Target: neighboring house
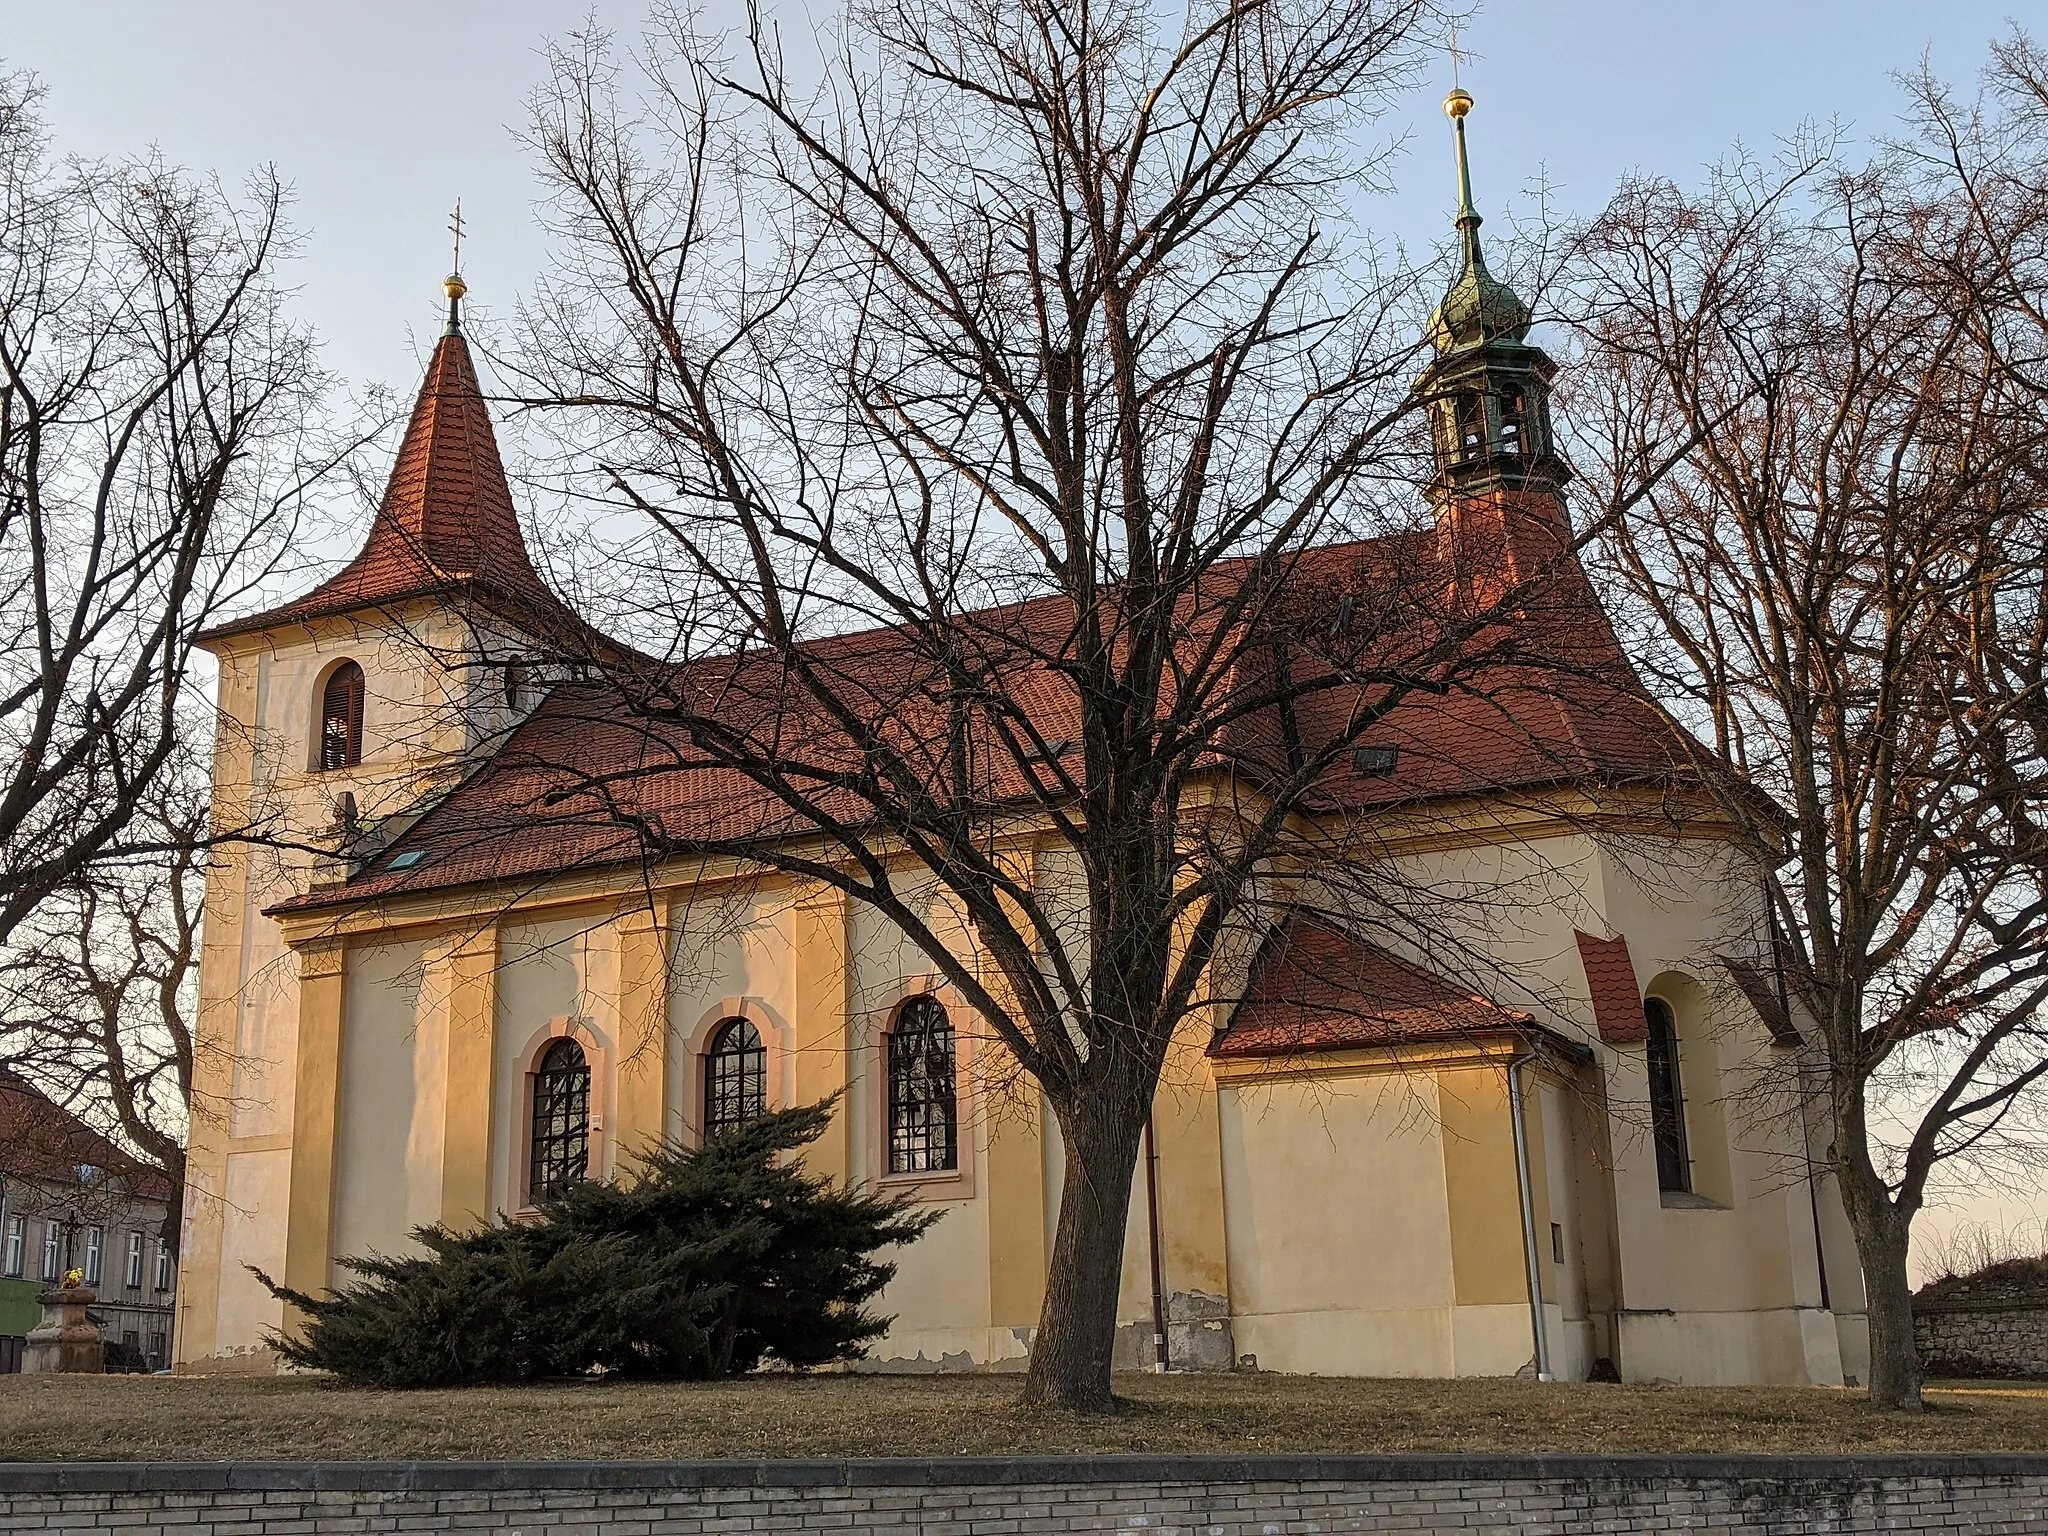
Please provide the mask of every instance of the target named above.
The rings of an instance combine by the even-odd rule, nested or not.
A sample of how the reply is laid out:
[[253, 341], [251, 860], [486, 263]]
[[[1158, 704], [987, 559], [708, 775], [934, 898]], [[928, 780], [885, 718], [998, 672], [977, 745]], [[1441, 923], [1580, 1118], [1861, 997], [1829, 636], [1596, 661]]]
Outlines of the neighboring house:
[[15, 1073], [0, 1068], [0, 1371], [20, 1370], [20, 1342], [40, 1319], [36, 1296], [76, 1267], [99, 1298], [88, 1311], [109, 1346], [125, 1346], [123, 1353], [132, 1363], [159, 1370], [170, 1364], [177, 1266], [165, 1239], [169, 1189], [161, 1174], [144, 1166]]
[[[377, 827], [368, 856], [299, 861], [230, 847], [210, 863], [195, 1100], [226, 1108], [193, 1124], [178, 1340], [182, 1368], [268, 1370], [282, 1311], [251, 1270], [309, 1291], [341, 1282], [340, 1256], [405, 1251], [414, 1226], [519, 1212], [556, 1180], [607, 1176], [651, 1136], [690, 1139], [763, 1108], [842, 1095], [833, 1132], [806, 1153], [812, 1168], [945, 1208], [877, 1304], [896, 1321], [871, 1354], [878, 1368], [1015, 1368], [1027, 1354], [1041, 1305], [1064, 1163], [1058, 1130], [1033, 1095], [1002, 1095], [1002, 1053], [900, 932], [828, 890], [684, 861], [647, 868], [622, 822], [573, 790], [583, 775], [648, 761], [641, 722], [594, 720], [589, 689], [532, 686], [555, 640], [580, 626], [529, 561], [450, 284], [451, 310], [363, 552], [306, 598], [211, 633], [221, 672], [215, 802], [226, 819], [259, 811], [304, 834]], [[1473, 697], [1407, 703], [1376, 725], [1329, 810], [1370, 826], [1416, 887], [1510, 892], [1493, 905], [1444, 902], [1447, 942], [1433, 955], [1332, 915], [1313, 866], [1276, 871], [1274, 906], [1217, 975], [1218, 1004], [1178, 1041], [1155, 1105], [1155, 1156], [1141, 1164], [1126, 1252], [1121, 1360], [1151, 1365], [1154, 1295], [1166, 1312], [1169, 1364], [1343, 1374], [1514, 1374], [1543, 1348], [1556, 1375], [1583, 1377], [1611, 1361], [1628, 1380], [1844, 1382], [1868, 1355], [1853, 1246], [1834, 1186], [1811, 1168], [1807, 1127], [1764, 1097], [1812, 1061], [1772, 970], [1763, 881], [1705, 792], [1701, 755], [1643, 690], [1582, 572], [1567, 561], [1553, 610], [1527, 619], [1527, 659], [1494, 667]], [[1547, 411], [1553, 362], [1527, 340], [1529, 312], [1485, 270], [1469, 204], [1459, 218], [1467, 265], [1431, 324], [1436, 477], [1414, 533], [1305, 554], [1300, 591], [1331, 624], [1391, 578], [1501, 584], [1557, 561], [1571, 530]], [[720, 772], [677, 766], [616, 777], [614, 802], [679, 836], [710, 826], [780, 837], [774, 806]], [[1352, 702], [1336, 692], [1236, 744], [1247, 760], [1332, 726]], [[1074, 869], [1021, 822], [1013, 834], [1056, 910]], [[903, 673], [886, 631], [829, 642], [872, 667], [879, 699]], [[1060, 625], [1056, 606], [1034, 602], [980, 616], [987, 624]], [[1050, 701], [1040, 740], [1076, 735]]]

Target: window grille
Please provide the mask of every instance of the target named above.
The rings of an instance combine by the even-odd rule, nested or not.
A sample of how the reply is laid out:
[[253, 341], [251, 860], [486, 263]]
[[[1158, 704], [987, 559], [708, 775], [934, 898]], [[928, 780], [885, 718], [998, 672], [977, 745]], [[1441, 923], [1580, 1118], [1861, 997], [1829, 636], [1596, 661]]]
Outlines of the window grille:
[[143, 1275], [144, 1239], [142, 1232], [130, 1232], [128, 1240], [124, 1281], [127, 1288], [141, 1289]]
[[104, 1230], [102, 1226], [95, 1225], [88, 1228], [84, 1268], [85, 1283], [89, 1286], [99, 1286], [102, 1274], [102, 1256], [104, 1240]]
[[705, 1061], [705, 1096], [704, 1135], [706, 1140], [765, 1112], [766, 1051], [757, 1031], [749, 1021], [737, 1018], [725, 1021], [714, 1034]]
[[573, 1039], [561, 1038], [547, 1048], [534, 1075], [529, 1198], [538, 1202], [589, 1176], [591, 1072], [582, 1049]]
[[6, 1278], [18, 1278], [22, 1276], [25, 1259], [25, 1218], [18, 1215], [7, 1218], [5, 1233], [4, 1264], [0, 1264]]
[[318, 764], [323, 771], [352, 766], [361, 760], [364, 676], [360, 665], [346, 660], [330, 674], [323, 691]]
[[1691, 1188], [1678, 1043], [1672, 1011], [1660, 998], [1645, 999], [1647, 1034], [1646, 1052], [1652, 1127], [1661, 1191], [1689, 1192]]
[[957, 1104], [954, 1035], [945, 1006], [929, 994], [909, 999], [899, 1011], [887, 1041], [889, 1172], [904, 1173], [950, 1170], [957, 1167]]

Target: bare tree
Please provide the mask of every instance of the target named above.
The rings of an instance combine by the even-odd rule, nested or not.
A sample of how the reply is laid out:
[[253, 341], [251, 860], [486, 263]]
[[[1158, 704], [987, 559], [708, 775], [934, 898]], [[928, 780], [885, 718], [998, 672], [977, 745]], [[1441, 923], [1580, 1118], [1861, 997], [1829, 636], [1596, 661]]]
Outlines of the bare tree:
[[282, 218], [286, 192], [274, 173], [257, 174], [241, 199], [147, 158], [97, 164], [53, 158], [29, 76], [0, 76], [0, 942], [98, 856], [120, 850], [151, 784], [180, 749], [180, 702], [195, 633], [263, 576], [282, 550], [305, 493], [338, 456], [312, 431], [322, 383], [307, 334], [285, 317], [274, 271], [290, 246]]
[[205, 851], [209, 845], [208, 804], [193, 756], [183, 755], [148, 789], [130, 835], [155, 851], [122, 859], [101, 857], [47, 898], [18, 930], [0, 966], [0, 1056], [52, 1098], [110, 1136], [136, 1166], [161, 1174], [168, 1208], [161, 1238], [174, 1256], [178, 1252], [192, 1083]]
[[[555, 188], [565, 269], [527, 310], [526, 398], [559, 426], [580, 492], [638, 515], [649, 536], [613, 555], [599, 593], [663, 659], [643, 666], [581, 658], [599, 683], [587, 716], [564, 694], [505, 781], [553, 785], [521, 818], [611, 816], [650, 857], [719, 858], [837, 888], [908, 935], [1044, 1095], [1067, 1152], [1046, 1296], [1025, 1382], [1026, 1400], [1106, 1411], [1124, 1234], [1140, 1138], [1175, 1034], [1228, 994], [1216, 962], [1273, 887], [1296, 880], [1414, 935], [1448, 896], [1400, 889], [1358, 808], [1359, 740], [1407, 697], [1444, 693], [1544, 642], [1543, 600], [1447, 573], [1415, 490], [1429, 459], [1410, 387], [1422, 334], [1411, 282], [1377, 268], [1347, 223], [1373, 169], [1350, 140], [1413, 69], [1442, 16], [1425, 0], [1257, 1], [1171, 10], [1134, 0], [915, 0], [856, 8], [817, 94], [800, 92], [760, 17], [732, 59], [671, 13], [649, 41], [639, 100], [621, 100], [624, 70], [599, 38], [558, 53], [533, 138]], [[1583, 633], [1583, 579], [1566, 605]]]
[[[2039, 1168], [2029, 1125], [2048, 1066], [2048, 865], [2042, 829], [2048, 737], [2041, 729], [2048, 418], [1994, 338], [2014, 334], [2021, 285], [1958, 286], [1954, 267], [2013, 239], [2018, 205], [1976, 204], [1936, 157], [1898, 150], [1851, 169], [1823, 142], [1803, 142], [1779, 164], [1731, 163], [1692, 196], [1663, 181], [1629, 183], [1578, 245], [1577, 297], [1592, 345], [1573, 413], [1616, 509], [1606, 552], [1650, 620], [1643, 656], [1720, 752], [1776, 802], [1724, 792], [1723, 809], [1757, 858], [1780, 867], [1773, 889], [1780, 964], [1817, 1025], [1825, 1061], [1826, 1158], [1843, 1192], [1869, 1295], [1872, 1398], [1890, 1407], [1920, 1407], [1906, 1259], [1912, 1223], [1945, 1161]], [[1661, 479], [1653, 459], [1680, 440], [1698, 444]], [[2041, 189], [2043, 160], [2004, 167]]]

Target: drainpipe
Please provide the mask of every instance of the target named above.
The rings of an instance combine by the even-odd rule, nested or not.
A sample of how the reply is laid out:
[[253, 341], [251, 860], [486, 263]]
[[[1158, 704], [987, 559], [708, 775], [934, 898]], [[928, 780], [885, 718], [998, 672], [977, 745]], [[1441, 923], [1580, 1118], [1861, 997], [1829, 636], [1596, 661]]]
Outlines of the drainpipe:
[[1550, 1363], [1535, 1223], [1527, 1139], [1522, 1071], [1537, 1058], [1530, 1053], [1515, 1056], [1508, 1065], [1507, 1075], [1526, 1270], [1535, 1361], [1538, 1381], [1554, 1381]]
[[1152, 1119], [1148, 1112], [1144, 1126], [1144, 1151], [1147, 1167], [1147, 1206], [1150, 1252], [1150, 1268], [1154, 1358], [1154, 1372], [1163, 1374], [1169, 1370], [1169, 1361], [1163, 1289], [1159, 1211], [1157, 1191], [1157, 1158]]

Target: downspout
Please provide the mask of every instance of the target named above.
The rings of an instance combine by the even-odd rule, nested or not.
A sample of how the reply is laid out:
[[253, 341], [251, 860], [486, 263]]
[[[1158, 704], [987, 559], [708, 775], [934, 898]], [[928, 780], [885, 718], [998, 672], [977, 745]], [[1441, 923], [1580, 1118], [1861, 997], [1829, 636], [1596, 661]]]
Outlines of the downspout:
[[1144, 1151], [1147, 1168], [1147, 1207], [1149, 1238], [1154, 1360], [1155, 1373], [1166, 1373], [1169, 1368], [1162, 1271], [1160, 1228], [1157, 1186], [1157, 1158], [1152, 1118], [1148, 1112], [1144, 1125]]
[[1526, 1127], [1522, 1070], [1537, 1058], [1531, 1054], [1519, 1054], [1508, 1063], [1507, 1074], [1530, 1313], [1537, 1380], [1554, 1381], [1550, 1363], [1536, 1233]]

